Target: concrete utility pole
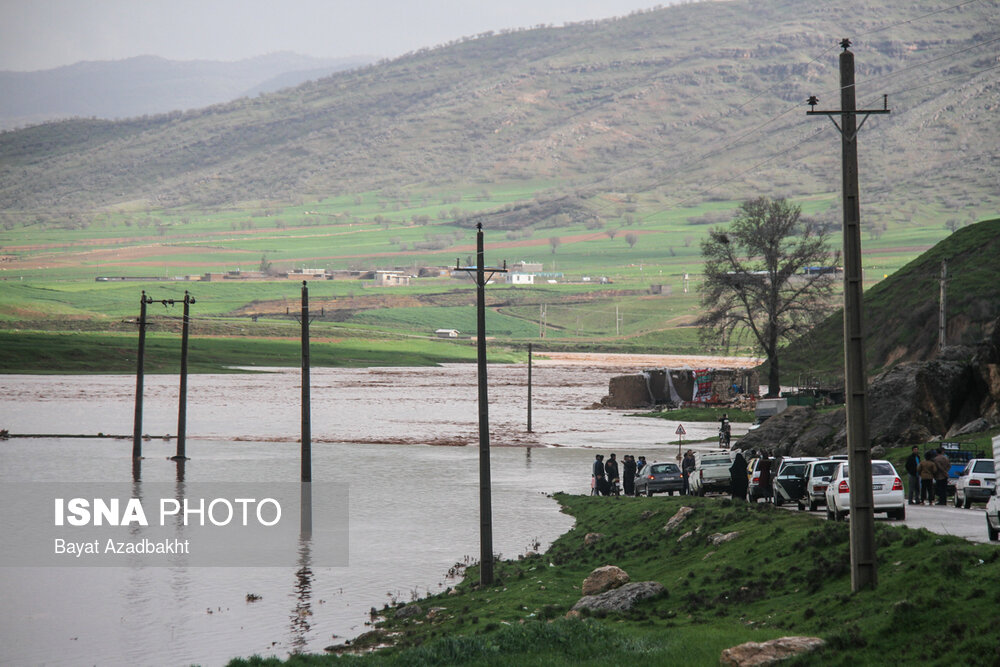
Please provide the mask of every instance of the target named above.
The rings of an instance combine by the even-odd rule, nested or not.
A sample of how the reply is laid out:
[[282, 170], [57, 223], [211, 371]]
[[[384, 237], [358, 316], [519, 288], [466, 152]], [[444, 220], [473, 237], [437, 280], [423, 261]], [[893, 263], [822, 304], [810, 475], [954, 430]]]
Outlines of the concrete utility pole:
[[186, 290], [183, 303], [180, 380], [178, 418], [178, 428], [176, 454], [172, 459], [178, 461], [186, 460], [186, 413], [188, 348], [189, 332], [189, 306], [195, 303], [195, 299]]
[[137, 356], [136, 391], [134, 412], [133, 443], [132, 455], [134, 460], [142, 457], [142, 443], [141, 434], [143, 414], [144, 370], [144, 352], [146, 332], [146, 322], [147, 304], [152, 303], [153, 300], [142, 290], [140, 315], [138, 323], [139, 333]]
[[302, 281], [301, 310], [301, 482], [311, 482], [311, 430], [310, 365], [309, 314], [308, 292], [307, 281]]
[[527, 432], [532, 433], [532, 344], [528, 342], [528, 357], [527, 380]]
[[[485, 268], [484, 245], [482, 223], [477, 223], [477, 263], [475, 267], [460, 267], [456, 265], [456, 269], [475, 273], [475, 280], [477, 287], [477, 343], [479, 420], [480, 524], [481, 539], [480, 574], [480, 585], [485, 587], [493, 584], [493, 564], [490, 453], [488, 406], [485, 307], [485, 286], [495, 273], [507, 273], [506, 262], [502, 268], [495, 267]], [[489, 270], [490, 276], [484, 275]]]
[[947, 272], [947, 260], [942, 260], [941, 267], [940, 290], [939, 317], [939, 351], [943, 352], [946, 345], [946, 294]]
[[[887, 95], [882, 110], [857, 110], [856, 105], [854, 54], [849, 50], [850, 40], [845, 39], [840, 43], [844, 50], [840, 56], [841, 111], [815, 111], [817, 97], [811, 96], [808, 101], [812, 109], [806, 115], [827, 115], [842, 135], [842, 177], [843, 185], [845, 282], [844, 287], [844, 319], [847, 434], [850, 495], [850, 550], [852, 590], [874, 589], [878, 583], [874, 539], [874, 509], [870, 444], [867, 406], [863, 316], [863, 275], [861, 259], [860, 209], [858, 177], [857, 132], [871, 114], [888, 114]], [[866, 115], [861, 125], [857, 124], [857, 114]], [[840, 115], [840, 124], [835, 120]]]

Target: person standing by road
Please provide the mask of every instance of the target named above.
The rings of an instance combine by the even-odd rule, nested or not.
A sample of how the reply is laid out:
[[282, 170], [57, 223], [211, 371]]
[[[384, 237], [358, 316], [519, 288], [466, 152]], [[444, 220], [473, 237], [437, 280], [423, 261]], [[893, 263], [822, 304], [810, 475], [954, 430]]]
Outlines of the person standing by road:
[[904, 465], [909, 477], [908, 505], [919, 504], [921, 495], [920, 490], [920, 476], [918, 470], [920, 459], [917, 446], [912, 446], [910, 455], [906, 459]]
[[696, 461], [693, 450], [687, 450], [684, 455], [682, 461], [681, 466], [683, 478], [683, 495], [691, 495], [690, 484], [690, 476], [693, 472], [696, 466]]
[[918, 466], [918, 474], [920, 478], [920, 498], [921, 504], [926, 500], [928, 505], [934, 504], [934, 479], [937, 469], [934, 459], [936, 452], [929, 450], [925, 454], [923, 459]]
[[603, 460], [603, 455], [597, 453], [592, 469], [592, 476], [594, 480], [594, 484], [597, 491], [600, 495], [608, 495], [608, 491], [605, 476], [605, 466]]
[[937, 505], [947, 505], [948, 478], [950, 469], [950, 461], [941, 448], [938, 448], [934, 460], [937, 470], [934, 479], [938, 498]]
[[634, 496], [634, 483], [636, 475], [636, 463], [634, 457], [630, 455], [625, 455], [623, 459], [622, 470], [623, 468], [623, 478], [622, 482], [625, 496]]
[[768, 503], [771, 499], [772, 494], [771, 465], [772, 461], [768, 456], [767, 452], [762, 450], [760, 455], [760, 459], [758, 464], [759, 478], [759, 495]]
[[606, 481], [608, 488], [608, 495], [613, 494], [618, 495], [620, 491], [618, 484], [620, 481], [619, 467], [615, 453], [610, 453], [609, 459], [605, 465]]
[[733, 500], [739, 500], [746, 501], [748, 489], [747, 463], [740, 450], [737, 450], [732, 464], [729, 470], [731, 478], [731, 492]]

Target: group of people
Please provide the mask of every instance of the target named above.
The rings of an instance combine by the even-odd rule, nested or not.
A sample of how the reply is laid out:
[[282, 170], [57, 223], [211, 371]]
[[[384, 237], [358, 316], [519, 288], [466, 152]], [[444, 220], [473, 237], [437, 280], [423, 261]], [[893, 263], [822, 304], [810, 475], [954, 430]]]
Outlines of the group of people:
[[634, 496], [634, 482], [637, 475], [646, 465], [645, 456], [639, 456], [637, 460], [633, 455], [624, 455], [621, 464], [621, 473], [615, 453], [610, 453], [607, 461], [604, 461], [604, 455], [597, 454], [593, 465], [592, 478], [592, 495], [619, 495], [623, 493], [628, 496]]
[[927, 450], [921, 459], [918, 446], [913, 446], [910, 454], [905, 461], [905, 468], [909, 477], [908, 503], [912, 505], [917, 504], [935, 504], [934, 497], [937, 497], [936, 505], [945, 505], [947, 501], [948, 489], [948, 478], [951, 465], [950, 461], [941, 448]]
[[[748, 462], [741, 450], [736, 450], [732, 464], [729, 469], [731, 485], [731, 495], [734, 500], [748, 500], [749, 486]], [[760, 452], [757, 471], [758, 477], [758, 488], [754, 498], [749, 499], [755, 502], [759, 497], [769, 501], [773, 494], [771, 460], [766, 452]], [[747, 453], [751, 459], [757, 457], [757, 451], [751, 450]]]

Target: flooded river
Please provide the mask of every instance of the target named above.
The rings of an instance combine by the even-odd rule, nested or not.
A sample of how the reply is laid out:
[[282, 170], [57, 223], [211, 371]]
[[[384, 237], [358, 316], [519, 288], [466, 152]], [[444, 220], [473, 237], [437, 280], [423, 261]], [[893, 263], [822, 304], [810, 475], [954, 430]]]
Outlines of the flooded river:
[[[317, 651], [363, 632], [370, 608], [440, 590], [454, 583], [445, 577], [452, 564], [479, 556], [476, 366], [450, 365], [438, 368], [314, 369], [312, 375], [313, 480], [349, 486], [349, 565], [341, 567], [311, 567], [305, 577], [296, 567], [0, 567], [3, 621], [0, 625], [0, 664], [219, 665], [234, 657], [256, 654], [285, 656], [294, 651]], [[548, 544], [573, 524], [548, 495], [554, 492], [589, 493], [589, 469], [595, 451], [635, 452], [660, 461], [676, 454], [674, 423], [630, 417], [625, 412], [591, 408], [607, 391], [609, 377], [635, 369], [550, 362], [534, 366], [533, 433], [526, 433], [526, 366], [490, 367], [494, 549], [508, 558]], [[193, 483], [249, 482], [297, 482], [299, 473], [299, 371], [286, 369], [265, 373], [189, 377], [186, 481]], [[131, 434], [135, 381], [129, 376], [0, 376], [0, 427], [19, 434]], [[118, 482], [132, 480], [131, 439], [19, 438], [0, 442], [0, 482]], [[177, 378], [172, 376], [146, 377], [144, 433], [159, 437], [177, 431]], [[144, 443], [141, 483], [173, 482], [176, 476], [173, 441], [155, 437]], [[713, 438], [716, 426], [685, 424], [689, 440]], [[261, 598], [247, 603], [248, 593]]]

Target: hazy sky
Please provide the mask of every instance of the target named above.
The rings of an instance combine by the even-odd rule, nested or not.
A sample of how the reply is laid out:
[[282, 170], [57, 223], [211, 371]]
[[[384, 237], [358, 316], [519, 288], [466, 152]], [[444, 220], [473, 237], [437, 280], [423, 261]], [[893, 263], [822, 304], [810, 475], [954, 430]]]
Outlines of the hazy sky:
[[659, 4], [672, 4], [669, 0], [361, 0], [0, 0], [0, 70], [26, 71], [51, 68], [84, 60], [113, 60], [148, 54], [179, 60], [235, 60], [278, 51], [290, 51], [320, 57], [371, 55], [390, 57], [425, 46], [433, 46], [461, 36], [502, 29], [618, 16]]

